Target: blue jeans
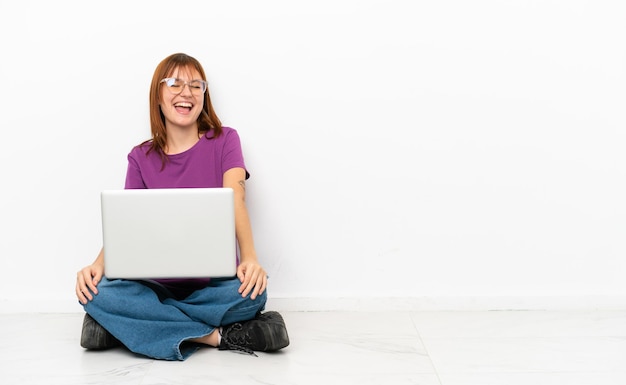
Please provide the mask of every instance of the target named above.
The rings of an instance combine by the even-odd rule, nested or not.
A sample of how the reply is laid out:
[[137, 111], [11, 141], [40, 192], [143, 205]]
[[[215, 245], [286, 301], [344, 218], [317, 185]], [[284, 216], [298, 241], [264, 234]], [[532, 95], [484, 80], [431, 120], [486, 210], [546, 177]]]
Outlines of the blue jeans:
[[108, 280], [104, 276], [98, 286], [98, 294], [87, 304], [83, 306], [86, 312], [133, 352], [157, 359], [172, 360], [184, 360], [199, 348], [198, 344], [185, 342], [191, 339], [206, 336], [221, 326], [252, 319], [260, 311], [264, 309], [267, 299], [267, 291], [253, 300], [238, 293], [240, 282], [237, 278], [221, 279], [212, 279], [206, 287], [194, 291], [184, 299], [176, 298], [169, 290], [155, 282], [124, 280], [120, 279]]

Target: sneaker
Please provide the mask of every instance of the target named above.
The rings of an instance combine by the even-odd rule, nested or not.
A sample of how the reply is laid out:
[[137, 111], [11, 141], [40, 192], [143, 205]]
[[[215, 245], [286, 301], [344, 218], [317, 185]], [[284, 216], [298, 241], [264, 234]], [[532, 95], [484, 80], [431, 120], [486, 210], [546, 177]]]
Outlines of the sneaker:
[[244, 352], [256, 356], [253, 351], [258, 351], [269, 352], [281, 349], [289, 345], [289, 339], [283, 317], [277, 312], [271, 311], [262, 314], [258, 314], [254, 319], [240, 323], [236, 323], [223, 327], [221, 333], [222, 339], [218, 350], [235, 350]]
[[85, 314], [83, 322], [80, 344], [83, 348], [91, 350], [104, 350], [122, 345], [121, 342], [114, 337], [103, 327], [88, 314]]

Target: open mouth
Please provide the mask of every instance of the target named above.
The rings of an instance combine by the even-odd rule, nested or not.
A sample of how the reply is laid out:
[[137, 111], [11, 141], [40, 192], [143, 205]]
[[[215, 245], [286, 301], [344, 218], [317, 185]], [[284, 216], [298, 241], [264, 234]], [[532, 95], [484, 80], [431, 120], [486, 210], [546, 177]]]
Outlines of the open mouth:
[[179, 112], [183, 113], [187, 113], [192, 109], [193, 105], [192, 103], [188, 102], [179, 102], [174, 104], [175, 109]]

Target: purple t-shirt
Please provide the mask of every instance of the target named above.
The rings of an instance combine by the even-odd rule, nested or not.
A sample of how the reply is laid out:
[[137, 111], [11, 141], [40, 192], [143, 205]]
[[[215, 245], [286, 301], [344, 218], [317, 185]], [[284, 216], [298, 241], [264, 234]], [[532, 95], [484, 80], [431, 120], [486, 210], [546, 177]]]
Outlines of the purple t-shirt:
[[[125, 189], [158, 188], [208, 188], [223, 187], [223, 174], [229, 169], [238, 167], [245, 168], [240, 139], [236, 130], [229, 127], [223, 127], [223, 133], [218, 137], [213, 139], [212, 130], [203, 136], [195, 145], [186, 151], [178, 154], [168, 155], [164, 168], [162, 170], [162, 159], [154, 150], [147, 155], [146, 154], [151, 144], [148, 143], [134, 147], [128, 155], [128, 166], [125, 185]], [[210, 279], [160, 279], [155, 280], [169, 289], [178, 296], [184, 297], [196, 289], [206, 286]]]
[[191, 148], [179, 154], [169, 155], [163, 171], [161, 158], [154, 150], [146, 157], [150, 143], [134, 147], [128, 156], [128, 166], [125, 187], [127, 189], [152, 188], [206, 188], [223, 187], [223, 174], [229, 169], [238, 167], [245, 168], [239, 136], [236, 130], [228, 127], [223, 127], [222, 135], [216, 138], [212, 138], [212, 130], [204, 136]]

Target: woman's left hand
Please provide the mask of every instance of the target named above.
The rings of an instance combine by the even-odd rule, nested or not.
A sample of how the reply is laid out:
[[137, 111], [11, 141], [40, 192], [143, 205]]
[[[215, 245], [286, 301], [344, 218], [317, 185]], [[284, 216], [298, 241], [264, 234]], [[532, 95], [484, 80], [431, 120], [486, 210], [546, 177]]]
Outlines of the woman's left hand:
[[242, 261], [237, 269], [237, 276], [242, 283], [238, 291], [244, 298], [250, 294], [250, 297], [253, 301], [259, 295], [263, 294], [267, 286], [267, 275], [265, 271], [257, 261]]

